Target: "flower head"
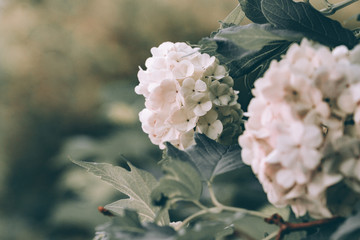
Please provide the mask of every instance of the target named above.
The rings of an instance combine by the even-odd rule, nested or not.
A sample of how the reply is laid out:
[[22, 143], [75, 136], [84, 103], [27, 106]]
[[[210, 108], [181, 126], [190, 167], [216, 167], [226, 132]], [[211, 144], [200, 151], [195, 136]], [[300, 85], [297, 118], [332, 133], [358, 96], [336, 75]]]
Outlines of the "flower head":
[[[201, 54], [198, 50], [184, 43], [177, 43], [165, 42], [159, 46], [151, 49], [152, 56], [145, 61], [146, 70], [140, 69], [138, 73], [139, 84], [135, 89], [136, 93], [144, 95], [146, 108], [141, 111], [139, 115], [143, 130], [149, 135], [150, 140], [161, 148], [165, 148], [164, 142], [169, 142], [181, 149], [186, 148], [194, 143], [194, 135], [196, 131], [206, 134], [210, 138], [219, 140], [220, 135], [225, 139], [234, 140], [241, 132], [241, 111], [240, 106], [237, 102], [237, 92], [233, 90], [233, 80], [228, 74], [226, 68], [218, 63], [217, 59], [206, 54]], [[223, 133], [223, 120], [227, 131]], [[227, 114], [223, 114], [223, 109], [227, 108]], [[225, 133], [230, 135], [226, 138]]]
[[308, 213], [317, 218], [330, 216], [336, 212], [336, 208], [328, 206], [327, 192], [330, 187], [344, 181], [354, 192], [359, 190], [360, 174], [353, 169], [360, 169], [360, 154], [342, 155], [335, 148], [328, 148], [345, 136], [360, 142], [359, 128], [360, 116], [360, 65], [358, 61], [360, 55], [359, 46], [350, 51], [343, 45], [332, 50], [319, 44], [314, 44], [305, 39], [299, 44], [293, 44], [280, 62], [273, 61], [264, 76], [256, 81], [253, 91], [254, 97], [250, 103], [246, 114], [249, 118], [245, 125], [245, 133], [239, 137], [239, 142], [242, 147], [242, 157], [245, 163], [250, 165], [262, 184], [270, 202], [277, 206], [290, 205], [295, 213], [300, 216]]

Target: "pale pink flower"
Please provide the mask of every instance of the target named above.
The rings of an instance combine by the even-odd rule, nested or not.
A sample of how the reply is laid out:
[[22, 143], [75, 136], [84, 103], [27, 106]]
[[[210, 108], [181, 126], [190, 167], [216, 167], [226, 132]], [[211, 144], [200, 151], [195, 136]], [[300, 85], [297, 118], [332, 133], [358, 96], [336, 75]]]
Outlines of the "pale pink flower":
[[182, 134], [181, 133], [180, 140], [180, 149], [185, 149], [189, 147], [190, 146], [195, 144], [194, 135], [195, 132], [194, 129], [192, 129], [188, 131]]
[[185, 98], [194, 94], [200, 93], [204, 93], [209, 90], [205, 82], [199, 79], [197, 80], [195, 80], [191, 78], [186, 78], [183, 82], [182, 84], [181, 91], [182, 96]]
[[172, 80], [163, 80], [160, 85], [154, 89], [153, 90], [151, 95], [146, 99], [145, 106], [149, 109], [156, 111], [158, 111], [162, 109], [165, 109], [170, 110], [174, 108], [178, 108], [180, 105], [180, 100], [176, 98], [178, 98], [177, 92], [181, 89], [179, 85], [176, 81]]
[[212, 110], [206, 114], [206, 115], [199, 118], [198, 127], [200, 133], [202, 133], [206, 134], [209, 138], [214, 139], [215, 139], [219, 136], [223, 129], [223, 126], [220, 120], [218, 120], [218, 115], [216, 111]]
[[191, 109], [192, 109], [196, 116], [204, 116], [207, 112], [211, 110], [212, 107], [212, 103], [208, 94], [204, 93], [196, 93], [194, 94], [186, 97], [185, 100], [185, 107]]
[[172, 70], [173, 70], [173, 74], [176, 79], [184, 79], [193, 75], [194, 71], [194, 66], [191, 62], [187, 60], [184, 60], [180, 62], [175, 64]]
[[350, 153], [340, 154], [335, 150], [327, 151], [325, 157], [325, 149], [344, 136], [360, 140], [360, 46], [350, 50], [341, 45], [333, 50], [319, 44], [315, 44], [305, 39], [299, 44], [293, 44], [280, 62], [273, 61], [263, 77], [255, 81], [252, 92], [254, 96], [248, 107], [248, 112], [243, 114], [249, 118], [245, 125], [245, 132], [239, 138], [239, 143], [242, 148], [242, 158], [245, 163], [250, 165], [262, 184], [270, 202], [277, 206], [290, 205], [297, 216], [301, 216], [307, 213], [316, 218], [329, 217], [336, 212], [336, 208], [329, 209], [326, 192], [330, 188], [343, 180], [355, 192], [360, 192], [360, 160], [357, 154], [353, 153], [355, 157], [349, 157]]
[[193, 111], [190, 111], [184, 107], [181, 108], [173, 113], [169, 118], [169, 123], [174, 126], [177, 130], [184, 132], [190, 131], [190, 130], [195, 128], [198, 120], [198, 118], [194, 113]]
[[[194, 132], [200, 130], [211, 138], [217, 139], [223, 130], [222, 120], [227, 121], [227, 132], [235, 132], [237, 137], [240, 133], [241, 115], [240, 105], [236, 102], [237, 98], [237, 92], [232, 89], [233, 81], [224, 66], [219, 65], [219, 61], [214, 57], [199, 52], [199, 48], [193, 48], [185, 43], [177, 43], [165, 42], [159, 46], [151, 49], [152, 56], [145, 61], [146, 70], [140, 69], [138, 73], [139, 84], [135, 89], [135, 93], [145, 96], [145, 109], [139, 113], [139, 115], [143, 130], [148, 134], [151, 142], [158, 145], [161, 149], [165, 148], [165, 142], [169, 142], [181, 149], [187, 148], [194, 143]], [[210, 98], [210, 86], [215, 81], [221, 82], [221, 84], [226, 91], [221, 92], [221, 104], [225, 107], [230, 107], [229, 111], [230, 115], [226, 118], [219, 119], [218, 110], [213, 107], [215, 100]], [[202, 122], [209, 118], [209, 116], [216, 116], [215, 119], [211, 118], [210, 125], [196, 127]], [[198, 117], [208, 116], [200, 121]]]

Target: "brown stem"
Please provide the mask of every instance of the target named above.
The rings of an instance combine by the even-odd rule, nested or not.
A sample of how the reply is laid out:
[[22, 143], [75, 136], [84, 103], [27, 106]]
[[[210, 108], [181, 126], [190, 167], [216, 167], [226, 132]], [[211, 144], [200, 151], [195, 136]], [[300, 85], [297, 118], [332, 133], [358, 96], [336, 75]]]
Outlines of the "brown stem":
[[321, 226], [332, 223], [336, 223], [343, 220], [343, 218], [341, 217], [336, 217], [318, 220], [308, 222], [300, 223], [295, 223], [285, 222], [282, 217], [278, 214], [274, 214], [269, 218], [264, 218], [265, 222], [279, 226], [279, 231], [277, 235], [276, 240], [281, 240], [284, 235], [293, 231], [297, 231], [308, 230]]

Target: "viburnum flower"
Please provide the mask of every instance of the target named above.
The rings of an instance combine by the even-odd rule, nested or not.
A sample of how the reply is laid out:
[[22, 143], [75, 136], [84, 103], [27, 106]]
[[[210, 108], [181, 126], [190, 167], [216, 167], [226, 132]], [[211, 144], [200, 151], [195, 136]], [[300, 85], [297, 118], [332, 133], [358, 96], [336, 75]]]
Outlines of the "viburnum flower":
[[216, 111], [212, 110], [211, 110], [204, 116], [199, 119], [198, 124], [198, 131], [205, 134], [211, 138], [213, 139], [218, 137], [222, 131], [223, 129], [223, 125], [221, 121], [219, 120], [218, 119], [218, 115]]
[[[238, 92], [233, 90], [233, 81], [224, 66], [220, 65], [217, 59], [206, 54], [200, 53], [198, 48], [193, 48], [185, 43], [178, 43], [164, 42], [160, 46], [151, 49], [152, 56], [145, 61], [146, 70], [140, 69], [138, 73], [139, 84], [135, 89], [136, 93], [145, 96], [145, 108], [139, 114], [143, 131], [148, 134], [151, 141], [162, 149], [165, 148], [164, 142], [169, 142], [180, 149], [184, 149], [194, 144], [194, 132], [200, 132], [215, 140], [227, 139], [226, 143], [230, 143], [239, 136], [242, 130], [242, 114], [240, 106], [237, 102]], [[229, 133], [229, 138], [223, 135]]]
[[[256, 81], [253, 91], [254, 98], [250, 102], [246, 115], [248, 119], [245, 123], [245, 131], [239, 138], [239, 143], [242, 148], [242, 157], [244, 162], [250, 165], [262, 184], [270, 202], [279, 207], [290, 205], [297, 216], [301, 216], [307, 213], [316, 218], [330, 217], [334, 214], [346, 214], [343, 206], [329, 197], [331, 192], [345, 185], [353, 192], [351, 199], [359, 199], [360, 187], [360, 68], [360, 45], [349, 51], [345, 46], [339, 46], [332, 50], [325, 46], [303, 39], [300, 45], [294, 43], [280, 62], [273, 61], [264, 76]], [[343, 141], [344, 137], [351, 140]], [[354, 142], [358, 143], [355, 148]]]

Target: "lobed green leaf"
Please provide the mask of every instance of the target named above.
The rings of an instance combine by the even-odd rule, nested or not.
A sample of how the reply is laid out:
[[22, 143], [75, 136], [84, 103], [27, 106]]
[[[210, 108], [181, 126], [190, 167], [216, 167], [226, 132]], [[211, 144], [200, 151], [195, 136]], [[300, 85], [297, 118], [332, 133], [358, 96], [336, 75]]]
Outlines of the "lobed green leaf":
[[[148, 172], [137, 168], [128, 162], [130, 172], [124, 168], [105, 163], [96, 163], [72, 160], [76, 164], [87, 169], [87, 171], [99, 177], [104, 181], [112, 185], [116, 189], [130, 198], [126, 199], [123, 199], [105, 206], [106, 209], [118, 214], [123, 214], [125, 209], [131, 209], [135, 210], [139, 213], [141, 221], [154, 221], [159, 208], [152, 205], [150, 194], [157, 184], [157, 180]], [[160, 222], [165, 225], [169, 223], [169, 218], [167, 213], [164, 211], [160, 217]]]

